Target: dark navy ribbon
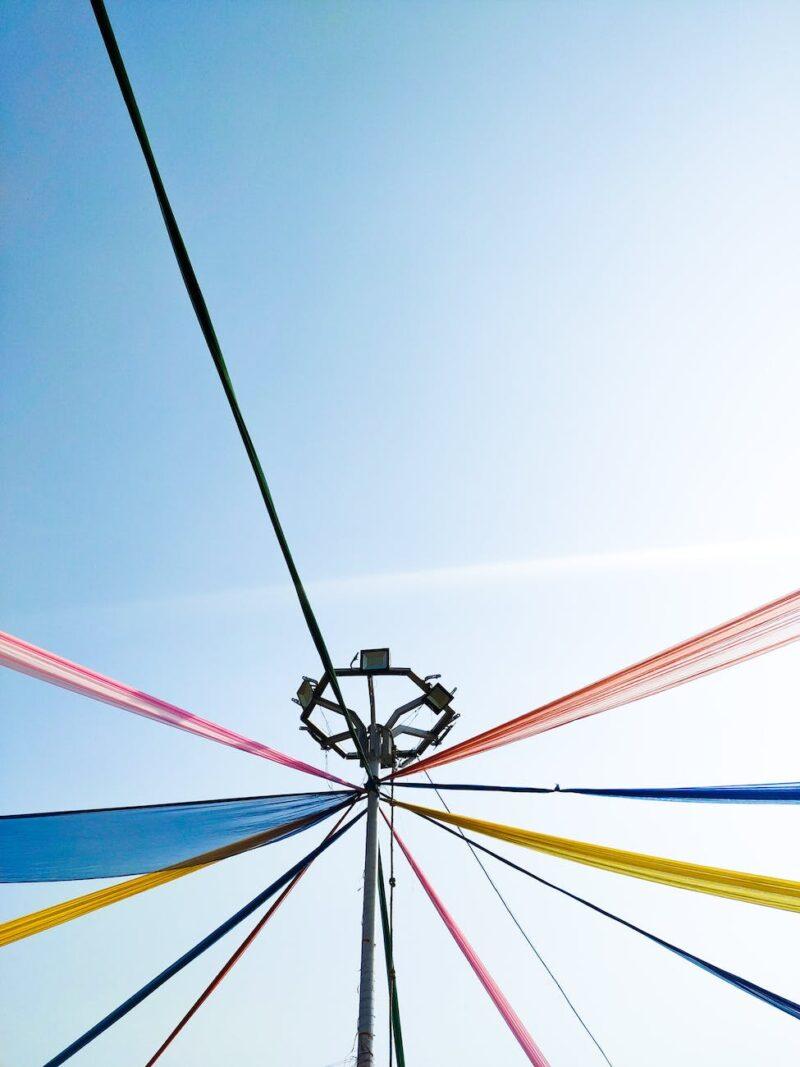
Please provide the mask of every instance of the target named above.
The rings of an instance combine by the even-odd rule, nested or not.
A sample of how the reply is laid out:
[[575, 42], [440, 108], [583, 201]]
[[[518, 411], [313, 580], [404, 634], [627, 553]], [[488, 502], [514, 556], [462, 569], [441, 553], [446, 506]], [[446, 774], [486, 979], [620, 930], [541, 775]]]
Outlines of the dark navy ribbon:
[[366, 812], [362, 810], [359, 814], [310, 852], [253, 899], [125, 1001], [62, 1051], [46, 1063], [43, 1067], [56, 1067], [64, 1063], [132, 1010], [175, 975], [248, 917], [273, 896], [363, 817]]

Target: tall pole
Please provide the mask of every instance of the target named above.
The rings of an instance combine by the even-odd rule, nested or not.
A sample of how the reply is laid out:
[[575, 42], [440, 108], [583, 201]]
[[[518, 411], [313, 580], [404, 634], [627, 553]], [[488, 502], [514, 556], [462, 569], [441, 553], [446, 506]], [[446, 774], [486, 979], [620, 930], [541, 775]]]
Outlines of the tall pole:
[[[300, 704], [302, 725], [325, 751], [332, 749], [346, 759], [357, 758], [369, 778], [361, 794], [367, 805], [363, 887], [359, 1000], [355, 1060], [357, 1067], [375, 1067], [374, 1039], [375, 1035], [374, 969], [376, 920], [376, 899], [378, 895], [378, 820], [380, 796], [378, 778], [381, 768], [396, 768], [398, 756], [396, 737], [400, 734], [408, 734], [418, 739], [414, 746], [400, 751], [399, 756], [407, 762], [433, 743], [438, 743], [451, 727], [457, 715], [451, 707], [452, 694], [441, 685], [428, 684], [435, 675], [424, 679], [408, 668], [391, 668], [388, 648], [361, 650], [361, 665], [354, 669], [355, 657], [349, 667], [337, 671], [341, 676], [366, 678], [369, 695], [369, 722], [354, 713], [359, 743], [355, 752], [343, 750], [340, 745], [347, 735], [324, 730], [311, 717], [317, 708], [341, 709], [323, 694], [332, 679], [326, 674], [318, 684], [305, 677], [297, 692], [296, 704]], [[375, 678], [386, 675], [409, 679], [422, 694], [395, 709], [385, 723], [379, 725], [376, 715]], [[406, 716], [418, 711], [424, 704], [435, 713], [434, 726], [427, 730], [397, 724]], [[395, 1037], [398, 1062], [402, 1061], [402, 1047], [392, 968], [390, 982], [390, 997], [394, 1007], [390, 1030]], [[388, 923], [391, 930], [391, 897]]]
[[380, 735], [376, 723], [374, 694], [372, 678], [368, 677], [370, 701], [370, 724], [367, 749], [369, 758], [370, 788], [367, 800], [366, 835], [362, 919], [362, 932], [357, 1051], [357, 1067], [374, 1067], [373, 1045], [374, 1037], [374, 961], [375, 939], [375, 904], [377, 871], [378, 815], [378, 794], [374, 784], [379, 773]]

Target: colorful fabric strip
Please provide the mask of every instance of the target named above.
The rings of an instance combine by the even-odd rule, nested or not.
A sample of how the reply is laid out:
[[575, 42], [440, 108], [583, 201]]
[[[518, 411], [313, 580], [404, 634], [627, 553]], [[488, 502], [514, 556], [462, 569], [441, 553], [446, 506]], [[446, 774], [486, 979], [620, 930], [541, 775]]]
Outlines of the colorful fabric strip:
[[647, 697], [752, 658], [797, 640], [800, 636], [800, 590], [788, 595], [723, 624], [560, 698], [401, 769], [396, 776], [404, 776], [462, 759]]
[[633, 931], [746, 993], [795, 1018], [800, 1020], [800, 1005], [786, 998], [705, 960], [669, 942], [575, 894], [570, 892], [506, 858], [476, 841], [427, 816], [422, 817], [467, 844], [539, 883], [585, 906], [595, 912]]
[[563, 792], [584, 795], [622, 798], [685, 802], [734, 803], [750, 804], [755, 803], [778, 804], [800, 803], [800, 782], [698, 787], [648, 788], [614, 788], [606, 789], [584, 788], [574, 788], [559, 790]]
[[208, 864], [199, 864], [144, 875], [107, 887], [0, 924], [0, 947], [13, 943], [139, 894], [200, 870]]
[[390, 1003], [390, 1012], [391, 1034], [398, 1067], [405, 1067], [405, 1060], [396, 976], [394, 965], [392, 929], [387, 900], [381, 855], [379, 850], [378, 857], [378, 878], [379, 900], [387, 978], [388, 992]]
[[[220, 984], [253, 942], [306, 872], [309, 865], [305, 865], [293, 878], [245, 938], [173, 1029], [144, 1067], [152, 1067], [213, 992]], [[352, 805], [352, 801], [348, 808], [334, 826], [325, 839], [331, 838], [347, 816]]]
[[486, 784], [425, 782], [412, 782], [398, 781], [391, 783], [397, 788], [424, 789], [442, 791], [452, 790], [457, 791], [501, 792], [530, 794], [549, 794], [559, 790], [545, 787], [490, 785]]
[[299, 574], [279, 518], [264, 471], [235, 394], [233, 385], [210, 314], [162, 180], [157, 164], [109, 18], [102, 0], [90, 0], [96, 20], [147, 167], [170, 241], [187, 291], [254, 474], [275, 535], [293, 584], [306, 624], [364, 767], [369, 767], [369, 762], [356, 726], [346, 705], [323, 637]]
[[58, 1067], [69, 1059], [103, 1033], [164, 984], [253, 913], [279, 891], [362, 818], [366, 811], [362, 811], [320, 844], [247, 904], [144, 986], [44, 1065], [44, 1067]]
[[329, 810], [321, 814], [311, 815], [197, 856], [192, 861], [164, 870], [140, 876], [69, 900], [0, 924], [0, 947], [39, 933], [202, 869], [211, 864], [309, 828], [330, 815], [333, 811]]
[[383, 815], [384, 819], [429, 898], [481, 983], [531, 1063], [536, 1067], [549, 1067], [549, 1063], [500, 989], [434, 890], [432, 886], [410, 853], [396, 830], [392, 829], [388, 819]]
[[608, 871], [675, 887], [790, 911], [800, 911], [800, 882], [754, 874], [699, 865], [535, 832], [519, 828], [396, 801], [397, 806], [440, 821], [540, 852]]
[[553, 788], [478, 784], [465, 784], [422, 782], [395, 782], [395, 787], [404, 788], [532, 794], [554, 794], [561, 793], [607, 797], [687, 802], [734, 803], [760, 803], [775, 804], [800, 803], [800, 782], [697, 787], [641, 788], [564, 788], [557, 786]]
[[6, 633], [0, 632], [0, 665], [20, 672], [110, 705], [160, 722], [294, 769], [352, 788], [351, 784], [333, 775], [234, 732], [220, 725], [72, 662]]
[[117, 877], [148, 873], [191, 861], [196, 856], [340, 807], [354, 796], [350, 791], [336, 791], [65, 812], [0, 816], [0, 882], [35, 882]]

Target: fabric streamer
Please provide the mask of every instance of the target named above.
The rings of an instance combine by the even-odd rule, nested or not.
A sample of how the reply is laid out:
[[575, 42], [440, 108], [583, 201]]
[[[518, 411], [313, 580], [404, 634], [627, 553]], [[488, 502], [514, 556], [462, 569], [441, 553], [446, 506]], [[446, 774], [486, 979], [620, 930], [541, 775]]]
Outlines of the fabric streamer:
[[[148, 1061], [145, 1067], [152, 1067], [200, 1008], [232, 969], [292, 891], [309, 868], [309, 863], [296, 874], [222, 967]], [[352, 801], [324, 840], [331, 838], [349, 813], [353, 803]]]
[[203, 869], [208, 864], [199, 864], [144, 875], [37, 911], [0, 924], [0, 947], [16, 942], [100, 909]]
[[106, 50], [146, 164], [167, 232], [185, 287], [205, 340], [258, 485], [272, 527], [291, 578], [305, 622], [364, 766], [368, 768], [369, 762], [356, 726], [343, 698], [339, 683], [325, 642], [301, 579], [280, 521], [264, 471], [242, 413], [210, 314], [164, 185], [103, 0], [90, 0]]
[[443, 791], [451, 790], [456, 791], [501, 792], [528, 794], [548, 794], [559, 791], [558, 787], [554, 788], [543, 787], [498, 785], [463, 783], [419, 782], [409, 782], [399, 781], [391, 783], [397, 788], [420, 789]]
[[434, 890], [432, 886], [408, 850], [400, 836], [390, 823], [382, 811], [383, 818], [429, 898], [486, 991], [531, 1063], [536, 1067], [550, 1067], [549, 1063], [500, 989]]
[[84, 915], [200, 870], [216, 862], [261, 846], [267, 843], [311, 827], [333, 813], [330, 809], [322, 814], [310, 815], [301, 820], [297, 820], [197, 856], [193, 860], [165, 870], [144, 875], [107, 887], [0, 924], [0, 947], [36, 934]]
[[750, 804], [755, 803], [778, 804], [800, 803], [800, 783], [796, 782], [760, 784], [695, 787], [649, 788], [578, 788], [562, 789], [561, 792], [592, 796], [684, 802], [732, 803]]
[[478, 850], [520, 873], [607, 918], [639, 934], [734, 987], [795, 1018], [800, 1020], [800, 1005], [786, 998], [705, 960], [610, 912], [587, 900], [547, 880], [455, 830], [427, 816], [422, 817], [471, 847]]
[[383, 937], [390, 1011], [391, 1038], [396, 1055], [398, 1067], [406, 1067], [405, 1060], [401, 1021], [393, 952], [393, 936], [387, 901], [381, 854], [379, 850], [378, 855], [378, 877], [379, 903]]
[[292, 880], [299, 872], [307, 867], [365, 815], [364, 809], [359, 814], [326, 839], [253, 899], [120, 1005], [44, 1065], [44, 1067], [56, 1067], [65, 1062], [103, 1033], [164, 984], [253, 913]]
[[352, 788], [352, 784], [325, 771], [234, 732], [220, 725], [72, 662], [6, 633], [0, 632], [0, 665], [9, 668], [113, 706], [166, 724], [288, 767]]
[[307, 827], [306, 818], [336, 810], [353, 799], [352, 791], [336, 791], [49, 813], [0, 816], [0, 882], [35, 882], [117, 877], [146, 873], [194, 861], [198, 855], [280, 828], [282, 838]]
[[752, 658], [792, 642], [800, 638], [800, 590], [787, 595], [571, 693], [423, 759], [396, 772], [396, 777], [404, 776], [462, 759], [647, 697]]
[[684, 802], [735, 803], [762, 803], [773, 804], [800, 803], [800, 782], [693, 787], [605, 788], [564, 788], [557, 786], [553, 788], [479, 784], [418, 782], [396, 782], [396, 787], [403, 788], [531, 794], [570, 794], [617, 798], [643, 799]]
[[545, 834], [443, 811], [395, 801], [397, 806], [424, 816], [540, 852], [608, 871], [675, 887], [789, 911], [800, 911], [800, 882], [679, 861]]

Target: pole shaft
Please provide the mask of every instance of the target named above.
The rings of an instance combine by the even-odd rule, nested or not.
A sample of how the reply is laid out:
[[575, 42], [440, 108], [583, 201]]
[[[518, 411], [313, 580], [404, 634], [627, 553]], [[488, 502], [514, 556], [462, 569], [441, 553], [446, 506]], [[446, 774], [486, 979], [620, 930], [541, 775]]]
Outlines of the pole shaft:
[[[378, 794], [374, 789], [369, 792], [367, 802], [366, 835], [363, 896], [361, 960], [357, 1052], [357, 1067], [374, 1067], [373, 1043], [374, 1039], [374, 961], [375, 939], [375, 906], [376, 902]], [[379, 754], [380, 737], [377, 729], [373, 726], [369, 732], [369, 772], [376, 778], [379, 770]]]

